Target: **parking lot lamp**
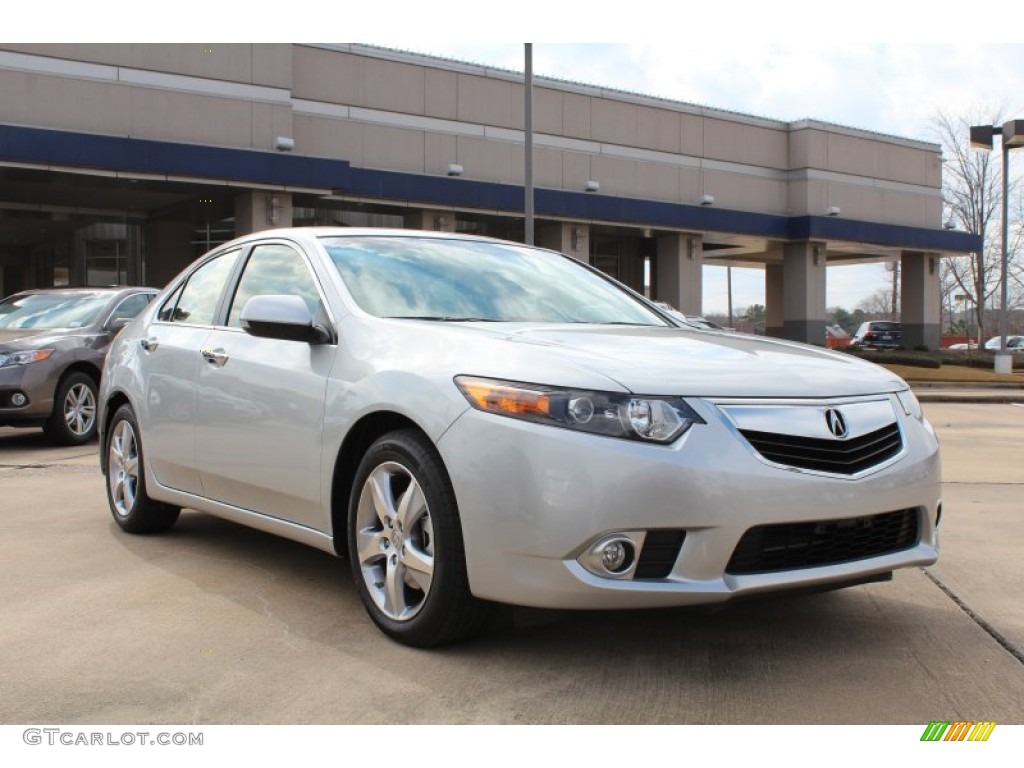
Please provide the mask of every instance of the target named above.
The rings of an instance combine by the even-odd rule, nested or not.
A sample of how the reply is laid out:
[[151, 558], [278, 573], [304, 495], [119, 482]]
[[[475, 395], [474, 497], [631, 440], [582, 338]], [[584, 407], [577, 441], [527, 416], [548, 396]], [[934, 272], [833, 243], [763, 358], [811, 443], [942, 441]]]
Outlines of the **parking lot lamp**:
[[970, 146], [979, 149], [992, 150], [995, 135], [1002, 136], [1002, 177], [1001, 284], [1001, 300], [999, 318], [1000, 352], [996, 355], [995, 370], [999, 373], [1012, 373], [1012, 356], [1007, 352], [1008, 290], [1008, 204], [1009, 180], [1009, 149], [1024, 146], [1024, 120], [1006, 121], [1002, 126], [970, 126]]

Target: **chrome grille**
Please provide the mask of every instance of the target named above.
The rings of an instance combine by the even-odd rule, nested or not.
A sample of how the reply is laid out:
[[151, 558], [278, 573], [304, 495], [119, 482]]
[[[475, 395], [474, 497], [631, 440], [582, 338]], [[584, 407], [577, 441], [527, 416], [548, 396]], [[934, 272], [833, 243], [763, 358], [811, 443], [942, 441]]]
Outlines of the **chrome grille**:
[[775, 463], [805, 469], [847, 475], [853, 475], [877, 465], [897, 455], [902, 449], [902, 437], [897, 424], [893, 423], [867, 434], [845, 440], [816, 438], [740, 429], [740, 433], [762, 457]]
[[919, 509], [911, 508], [882, 514], [846, 519], [758, 526], [747, 531], [738, 544], [726, 568], [727, 573], [738, 575], [763, 573], [837, 564], [893, 553], [916, 546], [919, 539]]

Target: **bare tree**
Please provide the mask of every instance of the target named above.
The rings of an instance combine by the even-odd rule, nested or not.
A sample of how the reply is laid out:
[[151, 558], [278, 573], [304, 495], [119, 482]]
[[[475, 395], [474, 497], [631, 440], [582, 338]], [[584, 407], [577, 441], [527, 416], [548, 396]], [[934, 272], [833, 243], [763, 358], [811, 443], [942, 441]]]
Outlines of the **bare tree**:
[[857, 308], [863, 312], [866, 319], [892, 319], [894, 315], [893, 295], [889, 288], [884, 287], [878, 289], [869, 296], [858, 303]]
[[[986, 124], [995, 125], [1003, 121], [991, 110], [986, 118], [976, 115], [955, 117], [940, 113], [933, 121], [934, 129], [943, 148], [944, 161], [943, 176], [943, 195], [945, 212], [951, 225], [980, 236], [982, 245], [981, 251], [965, 256], [945, 259], [942, 274], [944, 296], [960, 292], [967, 297], [974, 311], [979, 337], [984, 338], [985, 311], [998, 291], [1001, 274], [1001, 245], [999, 231], [1001, 208], [1001, 170], [997, 152], [974, 152], [968, 145], [969, 126]], [[1020, 217], [1015, 228], [1011, 223], [1011, 231], [1016, 232], [1016, 244], [1009, 250], [1019, 286], [1019, 254], [1021, 244]], [[1016, 185], [1011, 184], [1011, 197], [1016, 194]]]

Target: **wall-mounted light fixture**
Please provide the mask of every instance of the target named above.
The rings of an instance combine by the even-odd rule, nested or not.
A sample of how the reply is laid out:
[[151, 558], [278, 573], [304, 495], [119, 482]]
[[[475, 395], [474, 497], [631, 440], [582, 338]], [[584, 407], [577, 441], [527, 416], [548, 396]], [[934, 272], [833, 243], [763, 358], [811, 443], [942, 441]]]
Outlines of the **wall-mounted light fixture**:
[[840, 206], [832, 206], [827, 210], [827, 215], [831, 217], [840, 216]]
[[692, 260], [695, 258], [696, 248], [696, 242], [694, 238], [687, 238], [687, 256], [688, 260]]
[[450, 163], [447, 168], [447, 175], [451, 177], [457, 177], [463, 175], [463, 166], [455, 163]]
[[435, 231], [445, 231], [446, 220], [444, 216], [436, 215], [434, 218], [434, 227]]
[[943, 226], [945, 230], [956, 230], [956, 223], [951, 219], [945, 222]]
[[698, 203], [702, 206], [709, 206], [714, 205], [715, 199], [713, 195], [709, 194], [703, 194]]
[[584, 188], [586, 192], [595, 192], [599, 191], [600, 187], [599, 181], [595, 180], [587, 180], [585, 184]]
[[278, 136], [275, 140], [275, 149], [284, 152], [293, 150], [295, 146], [295, 142], [294, 138], [282, 136]]
[[819, 266], [820, 264], [822, 255], [824, 250], [823, 246], [815, 244], [812, 248], [812, 258], [814, 266]]
[[275, 195], [269, 195], [266, 199], [266, 220], [268, 224], [275, 225], [279, 222], [280, 216], [280, 199]]
[[570, 244], [571, 250], [575, 252], [579, 250], [581, 241], [581, 233], [579, 228], [574, 226], [570, 231]]
[[929, 257], [929, 274], [934, 276], [936, 268], [936, 257], [933, 255]]

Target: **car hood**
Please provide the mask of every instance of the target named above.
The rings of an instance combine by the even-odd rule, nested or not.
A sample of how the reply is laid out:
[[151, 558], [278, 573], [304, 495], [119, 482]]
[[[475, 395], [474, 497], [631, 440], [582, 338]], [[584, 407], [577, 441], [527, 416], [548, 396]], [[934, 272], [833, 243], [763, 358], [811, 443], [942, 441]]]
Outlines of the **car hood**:
[[0, 329], [0, 349], [11, 350], [17, 350], [37, 347], [40, 343], [45, 344], [53, 340], [54, 334], [52, 330], [14, 329]]
[[[785, 397], [812, 398], [853, 396], [891, 392], [907, 387], [895, 373], [852, 356], [798, 343], [741, 334], [657, 327], [572, 325], [544, 326], [524, 324], [502, 325], [470, 323], [446, 326], [445, 330], [461, 336], [463, 345], [470, 336], [492, 348], [485, 354], [473, 353], [486, 370], [465, 370], [460, 372], [559, 385], [578, 386], [580, 368], [595, 374], [593, 388], [605, 387], [609, 378], [631, 392], [654, 395], [679, 395], [717, 397]], [[545, 380], [557, 375], [565, 370], [567, 381]]]

